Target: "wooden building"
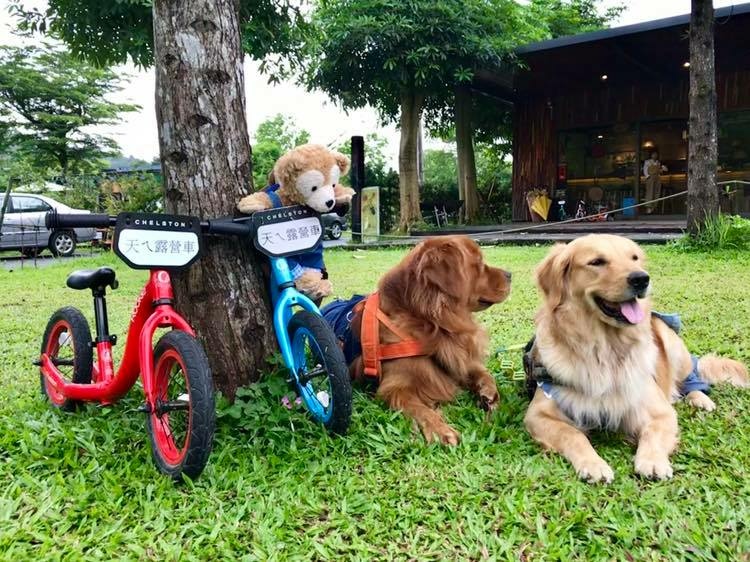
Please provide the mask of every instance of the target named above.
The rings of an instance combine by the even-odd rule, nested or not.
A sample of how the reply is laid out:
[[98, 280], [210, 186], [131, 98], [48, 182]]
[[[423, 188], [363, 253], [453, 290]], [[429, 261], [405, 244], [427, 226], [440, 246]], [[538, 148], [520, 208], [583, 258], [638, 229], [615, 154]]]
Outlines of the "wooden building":
[[[655, 151], [665, 168], [660, 175], [662, 196], [686, 189], [688, 127], [689, 49], [688, 39], [689, 15], [675, 17], [530, 44], [517, 51], [526, 68], [515, 70], [507, 98], [514, 104], [513, 170], [513, 220], [529, 220], [525, 192], [543, 186], [554, 199], [565, 198], [568, 213], [574, 213], [579, 201], [616, 208], [634, 201], [644, 201], [646, 182], [644, 163]], [[718, 106], [719, 182], [737, 179], [750, 181], [750, 2], [716, 10], [715, 34]], [[750, 186], [739, 186], [724, 198], [724, 206], [733, 212], [750, 213]], [[684, 215], [685, 197], [677, 197], [656, 205], [652, 212], [659, 215]], [[637, 216], [631, 212], [625, 218]]]

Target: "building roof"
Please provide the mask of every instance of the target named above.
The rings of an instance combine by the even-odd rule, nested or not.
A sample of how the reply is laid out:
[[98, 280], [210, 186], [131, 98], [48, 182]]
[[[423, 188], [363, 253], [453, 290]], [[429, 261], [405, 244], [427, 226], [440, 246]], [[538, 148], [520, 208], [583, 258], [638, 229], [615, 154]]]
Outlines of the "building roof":
[[[688, 34], [690, 14], [558, 38], [521, 46], [516, 52], [524, 65], [520, 68], [515, 65], [492, 71], [477, 71], [472, 85], [475, 91], [489, 95], [502, 102], [513, 104], [520, 96], [553, 94], [573, 90], [595, 90], [606, 85], [610, 87], [648, 87], [667, 81], [688, 80], [689, 43]], [[727, 72], [750, 69], [750, 2], [715, 9], [715, 56], [717, 72]]]
[[[683, 27], [690, 24], [690, 13], [676, 16], [624, 26], [611, 28], [590, 32], [527, 44], [517, 49], [516, 53], [520, 55], [555, 49], [567, 46], [598, 41], [675, 27]], [[750, 14], [750, 2], [715, 9], [715, 20], [731, 19], [734, 15]], [[716, 21], [720, 24], [727, 23]]]

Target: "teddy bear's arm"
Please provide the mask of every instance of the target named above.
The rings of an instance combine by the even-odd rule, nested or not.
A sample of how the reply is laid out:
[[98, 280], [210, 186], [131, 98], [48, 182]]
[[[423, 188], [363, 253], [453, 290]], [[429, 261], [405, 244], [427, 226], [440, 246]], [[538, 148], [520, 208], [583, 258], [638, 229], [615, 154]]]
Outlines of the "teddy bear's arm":
[[352, 199], [355, 194], [355, 190], [349, 187], [338, 185], [336, 185], [334, 189], [334, 197], [337, 205], [346, 204], [351, 203]]
[[239, 211], [245, 214], [250, 214], [257, 211], [268, 209], [273, 207], [271, 199], [265, 192], [260, 191], [249, 195], [241, 199], [237, 205]]

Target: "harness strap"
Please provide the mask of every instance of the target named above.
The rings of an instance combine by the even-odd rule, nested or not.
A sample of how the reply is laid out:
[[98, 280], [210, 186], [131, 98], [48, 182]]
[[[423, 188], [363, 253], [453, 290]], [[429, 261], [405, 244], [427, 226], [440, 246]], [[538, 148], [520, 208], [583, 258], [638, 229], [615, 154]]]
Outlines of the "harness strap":
[[[379, 295], [376, 291], [365, 300], [361, 327], [361, 339], [362, 357], [365, 375], [373, 377], [381, 378], [381, 361], [425, 355], [424, 347], [420, 341], [411, 339], [386, 316], [379, 307]], [[387, 344], [380, 344], [379, 326], [381, 323], [403, 341]]]

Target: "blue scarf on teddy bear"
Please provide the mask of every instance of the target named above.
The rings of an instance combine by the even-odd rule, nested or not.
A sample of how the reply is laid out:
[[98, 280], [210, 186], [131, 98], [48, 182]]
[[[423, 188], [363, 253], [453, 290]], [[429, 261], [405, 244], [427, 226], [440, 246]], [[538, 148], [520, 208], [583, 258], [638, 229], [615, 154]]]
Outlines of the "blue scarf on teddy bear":
[[[323, 258], [323, 247], [322, 241], [309, 251], [303, 254], [292, 256], [286, 258], [292, 274], [295, 279], [301, 276], [305, 269], [314, 269], [322, 271], [324, 280], [328, 277]], [[271, 201], [273, 208], [279, 208], [284, 206], [280, 198], [276, 192], [279, 188], [279, 184], [273, 184], [263, 188], [263, 192], [266, 193]]]

